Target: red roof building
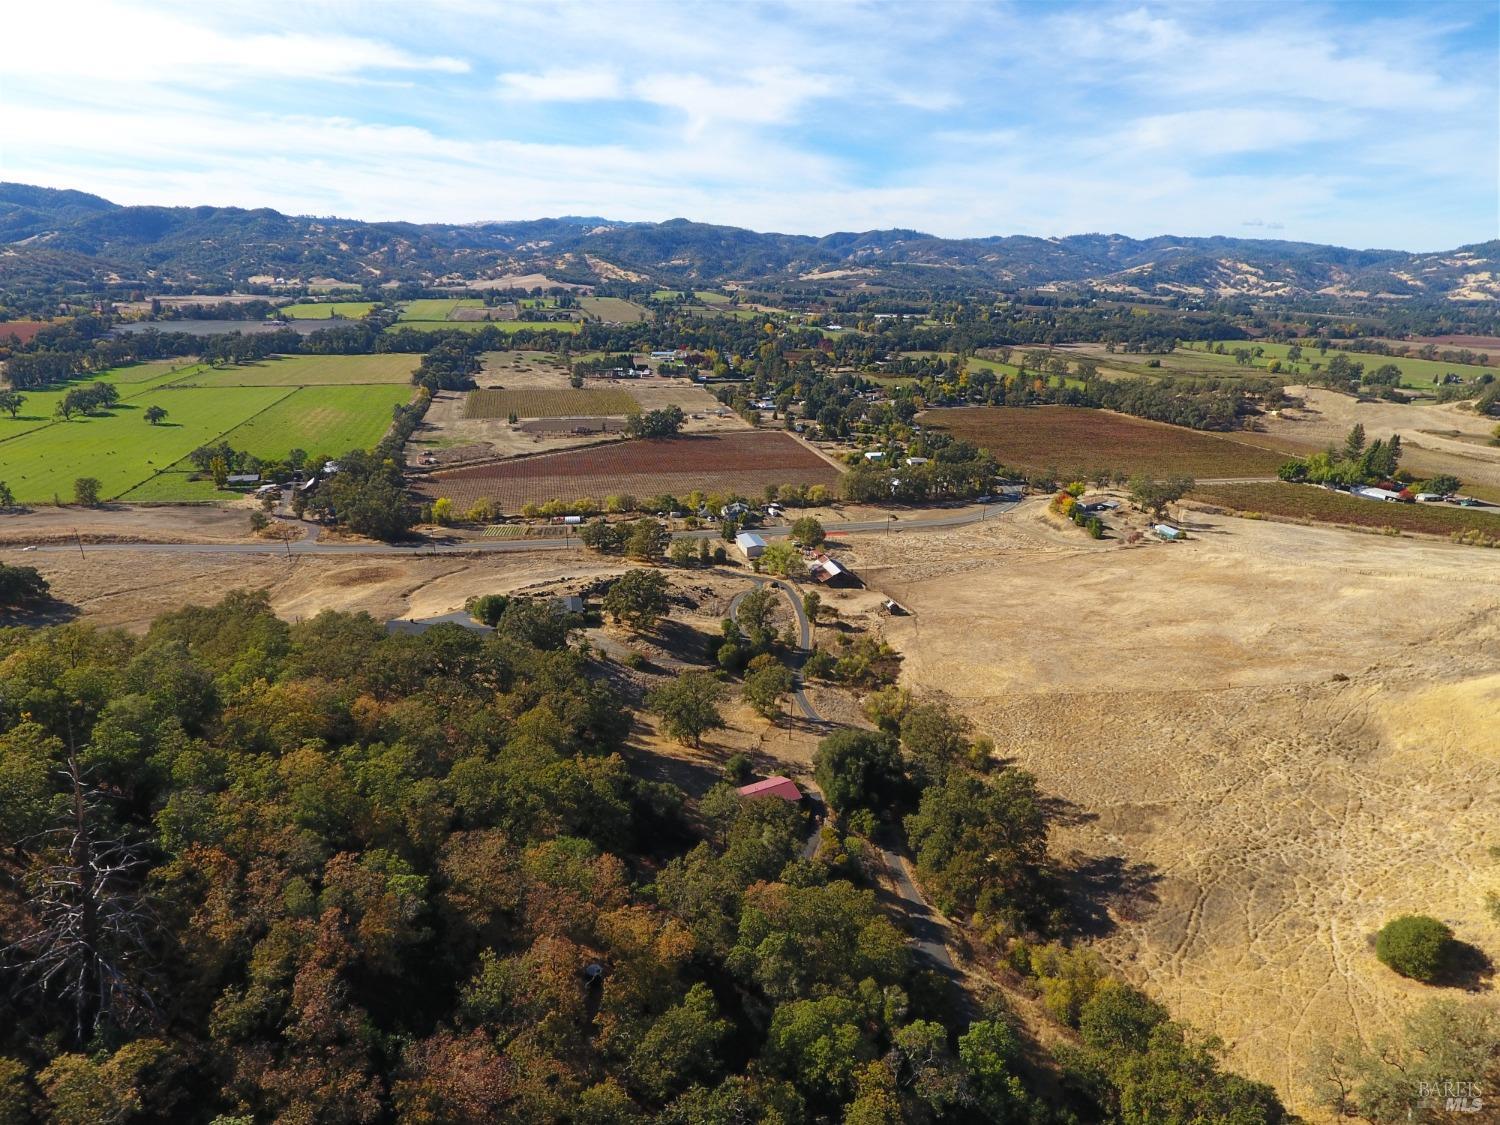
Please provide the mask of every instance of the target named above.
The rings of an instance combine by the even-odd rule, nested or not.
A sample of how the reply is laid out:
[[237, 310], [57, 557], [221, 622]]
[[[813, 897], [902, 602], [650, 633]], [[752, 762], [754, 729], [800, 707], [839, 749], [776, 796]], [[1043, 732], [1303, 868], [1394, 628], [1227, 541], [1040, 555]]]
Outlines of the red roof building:
[[740, 787], [736, 790], [742, 797], [753, 798], [776, 796], [791, 802], [800, 802], [802, 795], [796, 784], [790, 779], [784, 776], [776, 776]]

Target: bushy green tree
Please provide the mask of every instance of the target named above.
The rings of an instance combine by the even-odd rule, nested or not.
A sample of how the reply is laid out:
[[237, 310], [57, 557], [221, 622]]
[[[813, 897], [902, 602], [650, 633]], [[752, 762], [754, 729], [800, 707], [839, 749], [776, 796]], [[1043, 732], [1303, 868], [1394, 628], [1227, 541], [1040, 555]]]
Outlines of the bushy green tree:
[[897, 804], [907, 785], [902, 769], [899, 748], [895, 739], [884, 733], [850, 729], [836, 732], [820, 740], [814, 759], [815, 779], [830, 806], [842, 815], [862, 809], [881, 813]]
[[669, 608], [666, 576], [659, 571], [644, 569], [631, 569], [613, 582], [602, 600], [603, 609], [615, 620], [624, 623], [637, 632], [645, 632], [655, 628]]
[[652, 689], [646, 696], [646, 707], [661, 717], [664, 729], [673, 737], [695, 746], [700, 745], [702, 735], [710, 730], [722, 728], [725, 723], [718, 707], [725, 691], [715, 675], [707, 672], [688, 672]]
[[1429, 983], [1440, 976], [1450, 961], [1454, 946], [1452, 930], [1436, 919], [1423, 915], [1402, 915], [1390, 921], [1379, 931], [1376, 941], [1376, 956], [1386, 965], [1402, 975]]

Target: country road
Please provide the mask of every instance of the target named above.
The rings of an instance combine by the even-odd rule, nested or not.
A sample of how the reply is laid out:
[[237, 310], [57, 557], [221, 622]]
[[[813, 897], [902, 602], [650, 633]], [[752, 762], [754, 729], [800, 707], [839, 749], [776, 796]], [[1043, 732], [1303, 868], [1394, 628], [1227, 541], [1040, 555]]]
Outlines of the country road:
[[[329, 543], [321, 541], [317, 525], [310, 525], [302, 539], [288, 543], [279, 540], [239, 543], [128, 542], [83, 544], [84, 552], [138, 552], [191, 555], [382, 556], [422, 556], [496, 554], [538, 551], [564, 551], [582, 549], [578, 538], [569, 535], [559, 539], [392, 543]], [[907, 531], [949, 528], [980, 522], [1013, 508], [1019, 502], [1014, 500], [979, 506], [972, 505], [950, 515], [904, 520], [897, 515], [883, 520], [829, 522], [824, 527], [831, 534], [862, 532], [902, 533]], [[44, 544], [30, 549], [38, 553], [73, 553], [80, 549], [76, 542]], [[717, 528], [674, 532], [673, 539], [710, 539], [718, 536]], [[757, 528], [758, 533], [767, 538], [783, 538], [790, 534], [790, 523]], [[7, 547], [2, 550], [18, 551], [23, 548]]]
[[[961, 976], [948, 949], [948, 923], [932, 907], [914, 881], [905, 855], [892, 846], [892, 837], [899, 837], [899, 829], [885, 829], [877, 845], [900, 902], [901, 920], [918, 952], [956, 980]], [[799, 664], [811, 648], [812, 629], [794, 585], [774, 578], [770, 583], [779, 588], [791, 604], [800, 628]], [[819, 725], [826, 724], [805, 695], [800, 670], [794, 669], [793, 697], [808, 720]], [[737, 621], [738, 608], [750, 590], [735, 595], [730, 604], [730, 616]], [[803, 854], [808, 857], [816, 851], [817, 826]], [[767, 583], [763, 580], [756, 580], [752, 589], [759, 589]]]

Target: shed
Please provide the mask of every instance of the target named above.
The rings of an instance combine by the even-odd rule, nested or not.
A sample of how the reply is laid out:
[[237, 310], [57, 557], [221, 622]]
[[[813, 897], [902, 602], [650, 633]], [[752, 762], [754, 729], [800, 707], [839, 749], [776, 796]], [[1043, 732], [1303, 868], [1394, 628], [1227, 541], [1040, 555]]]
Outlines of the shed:
[[575, 595], [557, 597], [556, 602], [562, 611], [569, 614], [582, 615], [585, 611], [585, 603], [583, 598]]
[[257, 473], [238, 473], [236, 474], [229, 474], [226, 479], [228, 484], [235, 485], [237, 484], [242, 485], [254, 484], [260, 481], [260, 475]]
[[862, 585], [857, 577], [843, 565], [827, 555], [820, 555], [809, 563], [809, 576], [818, 582], [833, 587], [857, 587]]
[[1353, 494], [1362, 498], [1391, 502], [1400, 502], [1403, 498], [1400, 493], [1387, 489], [1375, 487], [1360, 487], [1353, 490]]
[[1187, 534], [1180, 529], [1167, 524], [1160, 523], [1153, 526], [1152, 530], [1156, 534], [1163, 540], [1174, 541], [1184, 540]]
[[885, 456], [884, 451], [868, 451], [863, 454], [865, 460], [872, 461], [883, 460]]
[[759, 558], [764, 551], [766, 546], [765, 540], [760, 536], [752, 532], [741, 532], [736, 535], [735, 544], [748, 560]]
[[739, 795], [748, 799], [775, 796], [791, 802], [799, 802], [803, 794], [792, 780], [784, 776], [778, 775], [737, 788]]

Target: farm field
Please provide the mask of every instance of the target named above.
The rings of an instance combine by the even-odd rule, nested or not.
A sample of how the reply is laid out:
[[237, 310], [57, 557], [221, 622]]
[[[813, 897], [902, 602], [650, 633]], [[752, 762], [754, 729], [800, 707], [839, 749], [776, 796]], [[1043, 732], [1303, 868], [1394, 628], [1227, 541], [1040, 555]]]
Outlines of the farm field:
[[[1489, 552], [1452, 544], [1193, 513], [1190, 541], [1130, 548], [1092, 544], [1050, 522], [1038, 500], [988, 524], [924, 535], [859, 538], [849, 559], [863, 579], [913, 612], [884, 625], [886, 636], [903, 655], [902, 686], [944, 695], [1012, 760], [1081, 814], [1055, 823], [1053, 853], [1085, 869], [1119, 871], [1103, 936], [1092, 943], [1119, 971], [1196, 1027], [1225, 1039], [1235, 1068], [1277, 1087], [1299, 1112], [1313, 1108], [1309, 1069], [1320, 1043], [1384, 1035], [1435, 990], [1395, 975], [1373, 956], [1372, 934], [1403, 911], [1433, 914], [1492, 957], [1500, 954], [1500, 924], [1485, 913], [1484, 893], [1494, 882], [1492, 799], [1500, 789], [1499, 570]], [[1486, 993], [1439, 990], [1470, 1012], [1487, 1003]], [[1067, 590], [1066, 614], [1038, 590]]]
[[1403, 531], [1440, 535], [1476, 529], [1500, 540], [1500, 508], [1469, 508], [1427, 503], [1393, 503], [1371, 500], [1307, 485], [1278, 482], [1199, 486], [1190, 498], [1242, 512], [1260, 513], [1271, 516], [1369, 528], [1393, 528]]
[[326, 386], [376, 384], [409, 385], [411, 376], [420, 362], [420, 355], [402, 353], [385, 353], [365, 355], [305, 355], [281, 356], [263, 361], [212, 368], [205, 367], [189, 379], [193, 385], [214, 386]]
[[516, 333], [524, 330], [543, 331], [552, 331], [571, 334], [581, 331], [583, 325], [577, 321], [540, 322], [536, 321], [484, 320], [427, 320], [417, 321], [404, 319], [387, 328], [387, 333], [408, 329], [423, 331], [478, 331], [490, 326], [506, 333]]
[[[1223, 341], [1227, 354], [1222, 356], [1203, 350], [1216, 342], [1199, 342], [1186, 345], [1187, 353], [1194, 361], [1201, 360], [1244, 373], [1259, 374], [1273, 360], [1281, 360], [1284, 375], [1310, 372], [1312, 363], [1319, 363], [1324, 369], [1333, 357], [1340, 354], [1363, 364], [1367, 373], [1387, 364], [1395, 364], [1402, 372], [1401, 386], [1412, 389], [1431, 391], [1446, 374], [1453, 373], [1468, 381], [1486, 372], [1500, 378], [1500, 366], [1485, 367], [1408, 357], [1400, 357], [1358, 352], [1332, 347], [1324, 354], [1306, 344], [1302, 345], [1302, 358], [1294, 364], [1286, 357], [1292, 345], [1260, 341]], [[1265, 354], [1255, 359], [1249, 369], [1236, 364], [1232, 352], [1237, 348], [1262, 348]]]
[[621, 492], [643, 497], [663, 493], [684, 494], [695, 489], [758, 496], [768, 484], [797, 483], [835, 485], [840, 470], [785, 433], [747, 431], [723, 434], [684, 435], [673, 439], [624, 441], [435, 474], [418, 482], [417, 490], [430, 500], [445, 496], [464, 507], [483, 497], [497, 501], [505, 512], [514, 512], [529, 502], [590, 497], [598, 500]]
[[652, 293], [652, 299], [660, 301], [674, 301], [685, 295], [703, 304], [716, 305], [729, 303], [731, 298], [724, 294], [712, 291], [702, 290], [692, 291], [659, 289]]
[[331, 319], [336, 316], [345, 319], [359, 319], [368, 315], [375, 307], [374, 302], [359, 301], [329, 302], [301, 303], [283, 307], [277, 311], [283, 317], [294, 319]]
[[[94, 417], [76, 416], [72, 421], [50, 423], [0, 443], [0, 479], [7, 482], [21, 502], [46, 503], [56, 496], [69, 501], [75, 478], [90, 476], [100, 480], [102, 497], [115, 498], [184, 458], [192, 449], [210, 442], [294, 392], [288, 387], [239, 388], [231, 393], [208, 389], [157, 388], [120, 403], [111, 413]], [[142, 412], [149, 405], [160, 405], [169, 412], [165, 423], [154, 427], [143, 421]]]
[[579, 302], [585, 312], [605, 321], [624, 323], [633, 323], [649, 320], [651, 316], [650, 310], [625, 299], [610, 297], [581, 297]]
[[1225, 435], [1182, 428], [1105, 411], [1081, 407], [1045, 406], [1029, 408], [980, 407], [931, 410], [918, 416], [922, 424], [944, 429], [991, 452], [1002, 465], [1017, 469], [1089, 476], [1100, 469], [1158, 475], [1187, 475], [1201, 478], [1273, 476], [1287, 455], [1250, 442], [1256, 435], [1243, 434]]
[[5, 341], [14, 337], [20, 344], [28, 344], [33, 340], [41, 328], [45, 327], [51, 322], [36, 320], [14, 320], [0, 322], [0, 341]]
[[463, 413], [466, 418], [505, 419], [513, 412], [520, 418], [536, 418], [593, 415], [626, 414], [639, 409], [637, 401], [625, 391], [613, 388], [599, 389], [549, 388], [532, 387], [516, 389], [482, 389], [468, 392]]
[[446, 321], [452, 314], [454, 310], [461, 307], [482, 308], [484, 304], [482, 300], [475, 298], [463, 298], [461, 299], [418, 299], [407, 302], [401, 311], [399, 318], [400, 322], [417, 321]]
[[[183, 460], [192, 449], [222, 439], [258, 457], [280, 457], [294, 447], [336, 455], [350, 448], [373, 446], [390, 426], [392, 406], [412, 399], [409, 373], [416, 359], [408, 355], [280, 357], [252, 364], [216, 368], [189, 360], [159, 361], [112, 369], [72, 386], [100, 380], [119, 386], [122, 401], [109, 413], [57, 421], [52, 412], [67, 390], [23, 391], [25, 401], [17, 418], [0, 415], [0, 474], [22, 502], [41, 503], [71, 496], [73, 480], [84, 475], [99, 478], [106, 500], [127, 495], [133, 500], [206, 500], [231, 498], [239, 494], [215, 490], [211, 482], [190, 482]], [[142, 419], [145, 407], [159, 405], [168, 411], [164, 423], [153, 427]]]

